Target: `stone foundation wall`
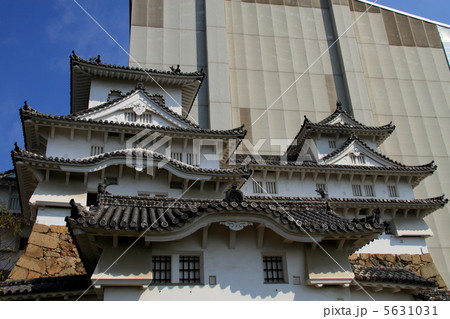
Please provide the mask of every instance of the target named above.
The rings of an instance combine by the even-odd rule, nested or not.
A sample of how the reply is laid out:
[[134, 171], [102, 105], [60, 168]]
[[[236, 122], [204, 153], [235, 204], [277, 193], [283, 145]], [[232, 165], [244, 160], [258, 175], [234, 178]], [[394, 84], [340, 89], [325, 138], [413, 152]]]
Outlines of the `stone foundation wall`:
[[371, 254], [363, 253], [361, 254], [353, 254], [349, 256], [349, 260], [353, 265], [390, 267], [402, 267], [410, 269], [418, 275], [433, 280], [438, 284], [440, 289], [447, 289], [446, 285], [433, 262], [432, 258], [430, 254], [417, 254], [413, 255], [407, 254], [393, 255], [395, 254]]
[[8, 280], [17, 280], [47, 277], [53, 277], [85, 274], [86, 273], [76, 248], [66, 226], [50, 226], [39, 224], [35, 224], [33, 228], [24, 253], [19, 259], [9, 275]]

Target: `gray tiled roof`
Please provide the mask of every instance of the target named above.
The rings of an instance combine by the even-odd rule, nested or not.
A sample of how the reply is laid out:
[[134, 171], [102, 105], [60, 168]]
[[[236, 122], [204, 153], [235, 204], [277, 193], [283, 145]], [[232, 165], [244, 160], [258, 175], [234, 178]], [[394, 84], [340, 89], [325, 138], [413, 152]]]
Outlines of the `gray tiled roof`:
[[353, 269], [355, 274], [355, 279], [358, 281], [368, 282], [387, 283], [391, 283], [406, 284], [424, 286], [431, 287], [435, 287], [438, 285], [433, 280], [425, 278], [416, 274], [409, 269], [400, 267], [389, 267], [367, 266], [353, 265]]
[[98, 125], [108, 125], [125, 128], [148, 129], [157, 131], [185, 133], [192, 134], [214, 135], [221, 136], [227, 136], [240, 138], [244, 138], [247, 132], [243, 126], [228, 130], [216, 130], [204, 129], [199, 127], [189, 128], [178, 128], [166, 127], [148, 124], [118, 122], [105, 120], [100, 120], [84, 119], [76, 116], [75, 114], [60, 116], [42, 113], [33, 109], [27, 105], [20, 110], [21, 116], [23, 121], [33, 116], [43, 119], [47, 119], [75, 123], [90, 123]]
[[450, 301], [450, 291], [448, 290], [425, 290], [418, 293], [420, 294], [415, 295], [416, 298], [420, 300], [427, 301]]
[[92, 284], [88, 275], [79, 275], [77, 276], [73, 276], [51, 277], [30, 279], [0, 282], [0, 296], [23, 294], [42, 293], [59, 292], [81, 290], [87, 289]]
[[16, 149], [11, 152], [14, 159], [23, 158], [33, 159], [46, 162], [50, 162], [60, 164], [66, 164], [87, 165], [101, 162], [111, 158], [119, 158], [129, 156], [138, 156], [142, 158], [144, 163], [148, 157], [158, 160], [165, 160], [169, 165], [185, 172], [205, 174], [218, 175], [242, 176], [245, 177], [250, 175], [251, 173], [247, 166], [242, 166], [237, 168], [227, 169], [219, 169], [203, 168], [190, 165], [184, 163], [167, 157], [161, 154], [155, 152], [147, 151], [140, 149], [127, 149], [108, 152], [98, 155], [75, 159], [55, 157], [49, 157], [30, 152], [22, 149], [16, 145]]
[[250, 199], [245, 198], [242, 203], [233, 202], [229, 203], [216, 199], [186, 199], [164, 198], [153, 198], [134, 196], [101, 195], [98, 205], [91, 207], [87, 216], [78, 205], [79, 215], [75, 218], [67, 218], [70, 226], [77, 226], [95, 228], [102, 228], [108, 230], [122, 230], [138, 232], [147, 231], [170, 231], [186, 223], [193, 222], [206, 214], [222, 213], [239, 215], [245, 213], [268, 217], [281, 225], [299, 233], [307, 231], [314, 234], [381, 233], [385, 227], [375, 221], [359, 220], [348, 220], [328, 209], [323, 201], [293, 201], [285, 200], [281, 202], [269, 201], [265, 198], [258, 200], [255, 196]]

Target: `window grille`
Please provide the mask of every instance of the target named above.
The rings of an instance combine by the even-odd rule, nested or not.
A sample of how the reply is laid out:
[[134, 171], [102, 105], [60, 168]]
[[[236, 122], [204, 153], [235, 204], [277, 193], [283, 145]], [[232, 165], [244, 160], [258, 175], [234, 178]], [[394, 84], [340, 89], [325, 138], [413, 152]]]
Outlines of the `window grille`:
[[153, 283], [170, 283], [171, 281], [171, 256], [153, 256], [152, 261]]
[[200, 260], [199, 256], [179, 256], [179, 278], [181, 283], [200, 283]]
[[352, 185], [352, 188], [353, 196], [362, 196], [361, 186], [359, 185]]
[[9, 201], [9, 207], [8, 207], [10, 211], [20, 211], [20, 202], [18, 197], [11, 197]]
[[258, 194], [263, 193], [262, 181], [253, 181], [253, 193], [254, 193]]
[[336, 147], [336, 141], [334, 140], [329, 140], [328, 143], [330, 149], [335, 149]]
[[91, 146], [91, 156], [93, 156], [98, 155], [103, 153], [103, 146]]
[[388, 185], [389, 196], [392, 197], [399, 197], [397, 187], [394, 185]]
[[350, 154], [350, 157], [352, 164], [365, 164], [365, 159], [364, 155], [359, 155], [357, 156], [353, 154]]
[[132, 112], [126, 112], [124, 113], [125, 115], [125, 121], [132, 122], [136, 122], [136, 113]]
[[264, 281], [264, 283], [279, 283], [284, 282], [284, 273], [283, 266], [282, 257], [276, 256], [264, 256], [263, 259]]
[[364, 185], [365, 195], [366, 196], [370, 197], [374, 197], [375, 195], [374, 190], [372, 185]]
[[141, 115], [141, 122], [144, 123], [148, 124], [152, 123], [152, 118], [151, 114], [147, 113], [145, 113]]
[[276, 182], [266, 182], [266, 192], [269, 194], [276, 194], [277, 192], [277, 186]]
[[171, 152], [171, 158], [175, 160], [182, 161], [182, 153], [180, 152]]
[[188, 152], [186, 156], [187, 161], [186, 161], [188, 165], [198, 166], [197, 158], [197, 154], [189, 153]]
[[322, 190], [326, 192], [326, 184], [322, 183], [316, 183], [316, 190]]

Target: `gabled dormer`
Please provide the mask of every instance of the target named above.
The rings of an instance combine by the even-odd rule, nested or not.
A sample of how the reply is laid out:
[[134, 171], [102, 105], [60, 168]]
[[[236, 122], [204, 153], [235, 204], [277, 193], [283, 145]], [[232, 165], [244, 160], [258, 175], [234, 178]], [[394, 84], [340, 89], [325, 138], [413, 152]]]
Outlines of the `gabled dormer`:
[[165, 101], [163, 97], [157, 94], [150, 94], [144, 88], [140, 81], [135, 89], [125, 95], [114, 100], [79, 112], [71, 115], [75, 118], [84, 120], [105, 121], [133, 124], [142, 124], [173, 128], [198, 128], [199, 126], [178, 114], [165, 105]]
[[379, 167], [404, 167], [406, 166], [393, 160], [379, 153], [370, 147], [354, 135], [353, 135], [345, 141], [343, 145], [319, 160], [320, 164], [335, 165], [347, 165], [356, 166]]
[[359, 122], [351, 115], [344, 110], [338, 101], [335, 112], [321, 121], [316, 123], [311, 122], [305, 115], [303, 124], [299, 132], [295, 137], [292, 143], [287, 150], [288, 157], [298, 157], [301, 151], [312, 146], [310, 142], [314, 142], [314, 146], [317, 150], [318, 156], [329, 153], [342, 146], [344, 143], [352, 134], [358, 137], [360, 140], [374, 148], [381, 144], [395, 129], [395, 126], [391, 123], [381, 126], [376, 127], [372, 126], [367, 126]]

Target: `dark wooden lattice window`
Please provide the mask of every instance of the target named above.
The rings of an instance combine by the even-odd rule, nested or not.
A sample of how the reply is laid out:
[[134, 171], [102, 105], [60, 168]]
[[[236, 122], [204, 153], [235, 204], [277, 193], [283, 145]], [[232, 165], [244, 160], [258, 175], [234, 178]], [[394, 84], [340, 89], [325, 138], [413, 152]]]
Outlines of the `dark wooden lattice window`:
[[153, 255], [152, 260], [153, 284], [154, 283], [170, 283], [171, 281], [171, 256], [154, 256]]
[[180, 272], [179, 277], [181, 283], [200, 283], [200, 260], [199, 256], [179, 256], [179, 270]]
[[284, 274], [282, 258], [281, 256], [264, 256], [263, 259], [264, 279], [264, 283], [280, 283], [284, 282]]

